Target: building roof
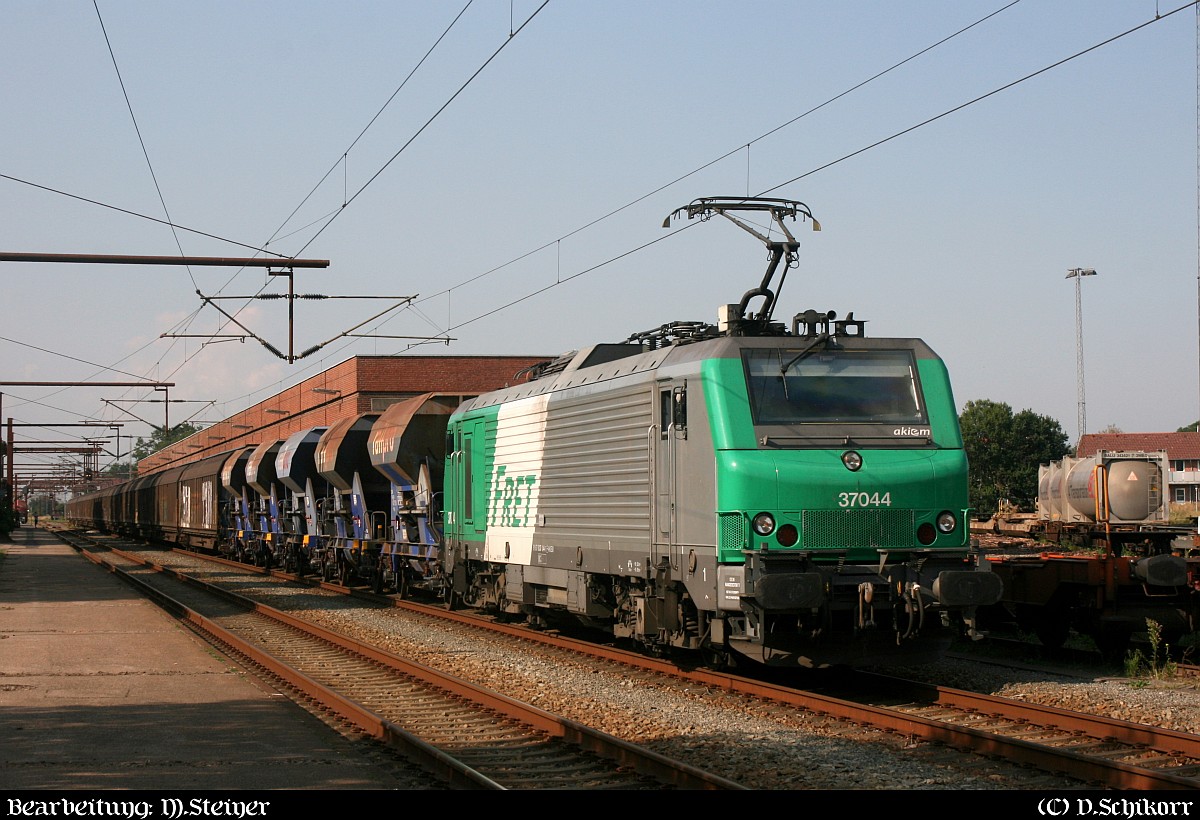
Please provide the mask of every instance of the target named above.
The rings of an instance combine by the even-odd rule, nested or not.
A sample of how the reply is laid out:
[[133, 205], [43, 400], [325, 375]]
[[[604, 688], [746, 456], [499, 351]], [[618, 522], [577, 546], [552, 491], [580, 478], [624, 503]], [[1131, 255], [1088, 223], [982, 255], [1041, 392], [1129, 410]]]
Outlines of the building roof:
[[1200, 459], [1200, 432], [1173, 432], [1171, 433], [1107, 433], [1085, 434], [1080, 441], [1077, 454], [1080, 458], [1090, 456], [1100, 450], [1133, 452], [1140, 451], [1149, 452], [1166, 451], [1168, 458], [1173, 460], [1188, 459]]

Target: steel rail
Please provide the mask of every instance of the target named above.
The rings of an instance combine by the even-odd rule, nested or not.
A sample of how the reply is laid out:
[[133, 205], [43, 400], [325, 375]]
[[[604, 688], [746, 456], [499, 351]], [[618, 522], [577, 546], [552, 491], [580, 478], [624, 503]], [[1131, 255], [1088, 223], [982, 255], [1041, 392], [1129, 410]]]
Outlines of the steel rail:
[[[1174, 773], [1167, 769], [1134, 765], [1121, 761], [1037, 742], [951, 721], [947, 718], [932, 718], [895, 709], [772, 684], [733, 674], [703, 669], [688, 669], [676, 663], [527, 628], [494, 622], [478, 616], [405, 600], [354, 592], [378, 600], [390, 600], [393, 606], [544, 645], [557, 647], [591, 657], [598, 657], [674, 678], [721, 688], [726, 691], [779, 702], [789, 706], [971, 752], [998, 757], [1076, 778], [1083, 782], [1121, 789], [1194, 789], [1200, 786], [1200, 778]], [[1150, 740], [1146, 745], [1168, 755], [1189, 754], [1181, 751], [1171, 751], [1170, 743], [1177, 743], [1179, 749], [1192, 749], [1195, 743], [1185, 734], [1129, 723], [1143, 734], [1142, 741], [1164, 732], [1157, 746]], [[1112, 726], [1123, 722], [1076, 714], [1078, 725], [1091, 727], [1070, 730], [1084, 733], [1099, 743], [1111, 742]], [[1014, 701], [988, 696], [997, 702], [1012, 704], [1025, 715], [1023, 719], [1036, 724], [1036, 712], [1050, 713], [1023, 701]], [[973, 694], [941, 686], [942, 705], [949, 708], [950, 701], [967, 699]], [[345, 593], [352, 592], [347, 587], [321, 582], [320, 587]], [[1062, 716], [1073, 714], [1059, 709]], [[296, 576], [275, 573], [290, 579]]]
[[[254, 612], [348, 650], [399, 673], [426, 682], [532, 728], [537, 731], [681, 789], [745, 790], [740, 784], [680, 762], [586, 726], [363, 643], [157, 563], [140, 556], [108, 548], [117, 555], [178, 580], [216, 594], [249, 612]], [[502, 788], [469, 767], [444, 769], [453, 758], [361, 705], [343, 698], [312, 679], [237, 637], [216, 623], [167, 596], [154, 592], [152, 597], [179, 618], [217, 637], [317, 702], [336, 710], [360, 729], [385, 742], [400, 744], [406, 750], [411, 748], [424, 765], [442, 767], [443, 774], [480, 788]], [[146, 585], [85, 548], [73, 544], [92, 561], [105, 566], [145, 590]], [[232, 562], [245, 570], [247, 565]]]

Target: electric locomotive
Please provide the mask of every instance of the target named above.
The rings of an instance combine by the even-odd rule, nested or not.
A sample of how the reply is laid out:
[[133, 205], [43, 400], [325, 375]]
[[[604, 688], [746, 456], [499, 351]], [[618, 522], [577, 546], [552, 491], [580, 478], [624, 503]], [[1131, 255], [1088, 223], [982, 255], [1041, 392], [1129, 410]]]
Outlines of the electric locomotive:
[[[462, 404], [449, 419], [445, 480], [444, 561], [451, 601], [551, 622], [565, 615], [663, 653], [674, 647], [701, 650], [714, 665], [734, 665], [740, 660], [779, 666], [863, 665], [937, 657], [959, 629], [974, 633], [974, 607], [996, 603], [1003, 590], [969, 545], [967, 464], [947, 371], [941, 359], [920, 339], [868, 339], [861, 320], [808, 310], [786, 326], [771, 319], [778, 292], [770, 287], [777, 270], [796, 267], [798, 244], [785, 223], [800, 217], [820, 227], [804, 203], [774, 199], [699, 199], [668, 217], [724, 217], [766, 243], [770, 258], [762, 284], [719, 312], [719, 324], [673, 323], [615, 344], [598, 344], [549, 363], [528, 382], [477, 397]], [[771, 240], [735, 213], [765, 212], [783, 238]]]

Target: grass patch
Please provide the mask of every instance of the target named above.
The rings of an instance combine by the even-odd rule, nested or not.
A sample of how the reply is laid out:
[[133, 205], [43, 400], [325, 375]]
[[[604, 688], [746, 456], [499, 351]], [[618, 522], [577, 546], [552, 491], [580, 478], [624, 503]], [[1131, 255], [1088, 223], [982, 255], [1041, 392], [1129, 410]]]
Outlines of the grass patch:
[[1172, 502], [1170, 506], [1169, 517], [1168, 523], [1173, 526], [1195, 526], [1197, 517], [1200, 515], [1200, 503], [1194, 502]]
[[[1162, 641], [1162, 626], [1158, 622], [1148, 618], [1146, 622], [1149, 645], [1149, 655], [1144, 654], [1141, 649], [1135, 649], [1128, 653], [1124, 662], [1125, 676], [1134, 679], [1142, 679], [1142, 685], [1151, 680], [1164, 680], [1175, 678], [1179, 674], [1177, 664], [1171, 657], [1171, 646]], [[1191, 647], [1184, 651], [1185, 656], [1190, 653]]]

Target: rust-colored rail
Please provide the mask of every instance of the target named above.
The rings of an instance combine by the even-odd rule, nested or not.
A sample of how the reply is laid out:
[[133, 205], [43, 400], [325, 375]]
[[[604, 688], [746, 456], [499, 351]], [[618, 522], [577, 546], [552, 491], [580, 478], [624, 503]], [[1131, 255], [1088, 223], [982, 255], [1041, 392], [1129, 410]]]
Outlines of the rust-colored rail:
[[[486, 619], [464, 612], [455, 612], [407, 600], [391, 599], [395, 606], [544, 645], [556, 647], [736, 693], [764, 699], [963, 750], [1001, 758], [1072, 777], [1089, 784], [1121, 789], [1192, 789], [1200, 787], [1200, 747], [1195, 736], [1154, 727], [940, 687], [917, 688], [918, 683], [894, 681], [886, 697], [848, 699], [780, 686], [736, 675], [701, 669], [689, 670], [676, 663]], [[1038, 737], [1033, 727], [1048, 729]], [[897, 692], [906, 693], [898, 704]]]
[[[614, 788], [742, 789], [739, 784], [494, 692], [351, 639], [132, 554], [108, 550], [143, 569], [127, 570], [114, 560], [75, 544], [87, 557], [136, 584], [177, 617], [228, 646], [308, 698], [328, 708], [373, 737], [397, 747], [451, 785], [469, 788], [564, 788], [564, 775], [574, 788]], [[233, 603], [237, 612], [210, 617], [140, 575], [165, 577]], [[414, 717], [418, 712], [435, 714], [433, 722]], [[302, 655], [321, 655], [318, 662], [308, 663]], [[312, 646], [296, 647], [301, 640], [314, 642]]]

